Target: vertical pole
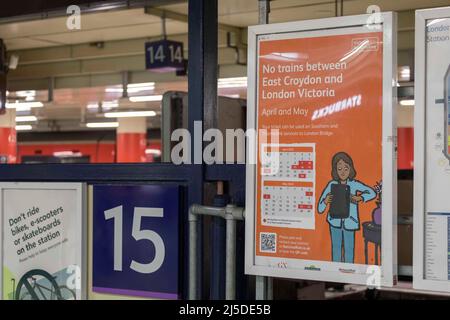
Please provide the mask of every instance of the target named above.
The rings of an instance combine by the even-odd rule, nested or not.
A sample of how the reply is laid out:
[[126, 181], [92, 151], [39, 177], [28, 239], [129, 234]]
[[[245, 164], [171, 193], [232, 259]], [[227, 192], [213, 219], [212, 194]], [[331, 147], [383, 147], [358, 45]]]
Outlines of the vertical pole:
[[255, 300], [267, 300], [267, 277], [260, 276], [256, 276], [255, 283], [256, 290], [255, 295]]
[[335, 15], [336, 17], [345, 15], [344, 14], [344, 1], [342, 0], [335, 0]]
[[[226, 267], [226, 224], [225, 220], [219, 217], [212, 217], [211, 221], [210, 244], [210, 300], [225, 300]], [[214, 199], [213, 206], [222, 208], [228, 205], [229, 199], [224, 193], [224, 183], [220, 181], [217, 184], [217, 191]]]
[[226, 272], [225, 281], [226, 285], [225, 292], [225, 300], [235, 300], [236, 296], [236, 220], [231, 216], [227, 214], [226, 225]]
[[167, 36], [166, 21], [166, 14], [164, 10], [161, 18], [162, 27], [162, 31], [163, 39], [166, 40], [167, 40]]
[[129, 71], [124, 71], [122, 74], [122, 87], [123, 91], [122, 98], [128, 98], [128, 87], [130, 80], [130, 75]]
[[55, 79], [54, 77], [50, 77], [49, 80], [48, 96], [48, 100], [49, 102], [53, 102], [54, 100], [54, 93], [55, 83]]
[[[268, 277], [256, 276], [256, 300], [269, 300], [273, 299], [272, 286], [272, 279]], [[269, 24], [270, 4], [270, 0], [259, 0], [259, 24]]]
[[[215, 112], [217, 108], [217, 69], [218, 59], [217, 52], [218, 20], [217, 0], [188, 0], [188, 41], [189, 45], [188, 80], [188, 128], [191, 135], [191, 148], [196, 145], [196, 140], [202, 141], [203, 127], [195, 124], [196, 121], [204, 121], [205, 128], [209, 128], [214, 122]], [[201, 154], [196, 156], [195, 152], [191, 152], [191, 161], [194, 168], [188, 194], [188, 204], [196, 203], [203, 204], [204, 169], [203, 162], [195, 164], [195, 159], [203, 159]], [[196, 244], [197, 249], [196, 256], [196, 263], [189, 263], [191, 269], [193, 265], [197, 266], [195, 281], [196, 292], [189, 295], [189, 299], [197, 299], [202, 298], [202, 255], [203, 240], [202, 219], [200, 216], [195, 226], [197, 235]], [[192, 280], [188, 279], [189, 287], [192, 288]], [[201, 136], [195, 136], [194, 132], [199, 133]]]
[[189, 208], [188, 229], [188, 235], [189, 247], [188, 252], [189, 262], [188, 269], [189, 267], [188, 276], [188, 300], [194, 300], [198, 299], [198, 274], [197, 270], [198, 254], [198, 242], [197, 240], [198, 236], [197, 232], [198, 228], [197, 227], [198, 223], [197, 216], [191, 212], [191, 207]]
[[269, 23], [270, 5], [270, 0], [258, 0], [259, 2], [259, 24], [267, 24]]

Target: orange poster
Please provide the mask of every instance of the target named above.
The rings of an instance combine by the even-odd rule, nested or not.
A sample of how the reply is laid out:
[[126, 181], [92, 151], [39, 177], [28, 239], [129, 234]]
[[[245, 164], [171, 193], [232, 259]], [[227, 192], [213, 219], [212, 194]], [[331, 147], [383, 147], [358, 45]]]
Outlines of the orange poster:
[[279, 140], [276, 144], [260, 139], [258, 143], [259, 159], [257, 165], [255, 214], [255, 258], [274, 257], [282, 264], [298, 260], [311, 261], [302, 267], [306, 270], [315, 268], [314, 261], [333, 262], [339, 263], [342, 271], [352, 272], [351, 265], [381, 265], [382, 120], [383, 102], [383, 32], [359, 33], [309, 37], [304, 36], [279, 39], [262, 38], [258, 41], [257, 86], [257, 130], [279, 130]]

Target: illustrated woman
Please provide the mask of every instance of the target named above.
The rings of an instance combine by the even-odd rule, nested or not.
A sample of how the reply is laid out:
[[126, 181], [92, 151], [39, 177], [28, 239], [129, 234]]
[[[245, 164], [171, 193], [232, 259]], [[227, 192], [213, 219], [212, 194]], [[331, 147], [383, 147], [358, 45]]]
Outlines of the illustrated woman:
[[[323, 191], [318, 204], [318, 211], [321, 215], [328, 207], [327, 221], [330, 226], [330, 231], [332, 246], [332, 261], [337, 262], [354, 263], [355, 234], [360, 228], [359, 210], [358, 209], [360, 203], [370, 201], [376, 198], [376, 194], [374, 190], [361, 182], [355, 180], [357, 174], [354, 165], [352, 158], [345, 152], [339, 152], [333, 156], [332, 163], [332, 171], [331, 173], [332, 179]], [[332, 211], [333, 201], [339, 202], [346, 212], [337, 217]], [[344, 192], [338, 193], [333, 193], [334, 190], [343, 188]], [[333, 199], [337, 194], [342, 199]], [[347, 192], [348, 198], [342, 195]], [[341, 184], [345, 186], [332, 186]]]

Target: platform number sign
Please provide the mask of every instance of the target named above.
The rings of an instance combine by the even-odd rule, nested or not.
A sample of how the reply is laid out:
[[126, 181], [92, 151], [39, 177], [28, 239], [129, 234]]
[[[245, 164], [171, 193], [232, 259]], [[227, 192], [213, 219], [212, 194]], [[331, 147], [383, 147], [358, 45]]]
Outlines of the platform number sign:
[[[132, 235], [136, 241], [143, 240], [147, 240], [151, 242], [155, 249], [154, 258], [152, 262], [145, 264], [137, 262], [134, 260], [131, 261], [130, 268], [138, 273], [147, 274], [153, 273], [159, 270], [164, 262], [165, 252], [165, 247], [164, 242], [160, 235], [154, 231], [148, 230], [141, 230], [141, 220], [145, 217], [156, 217], [163, 218], [163, 208], [134, 208]], [[123, 271], [123, 205], [104, 212], [106, 220], [114, 219], [114, 271]]]
[[100, 293], [157, 298], [178, 299], [180, 291], [179, 284], [180, 261], [179, 252], [179, 187], [175, 186], [144, 185], [136, 186], [125, 186], [100, 185], [94, 186], [93, 221], [93, 291]]
[[149, 70], [159, 72], [167, 72], [179, 70], [183, 70], [185, 66], [184, 63], [184, 58], [183, 43], [181, 42], [166, 40], [163, 40], [155, 42], [149, 42], [145, 44], [146, 56], [146, 68]]

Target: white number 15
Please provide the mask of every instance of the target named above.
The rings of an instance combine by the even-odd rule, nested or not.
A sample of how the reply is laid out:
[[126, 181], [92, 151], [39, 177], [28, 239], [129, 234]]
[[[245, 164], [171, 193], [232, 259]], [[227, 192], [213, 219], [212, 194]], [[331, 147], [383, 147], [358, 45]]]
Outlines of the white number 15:
[[[156, 272], [163, 264], [165, 256], [165, 247], [164, 242], [160, 235], [151, 230], [141, 230], [141, 221], [143, 217], [163, 218], [164, 214], [162, 208], [146, 208], [136, 207], [134, 210], [132, 232], [132, 236], [136, 241], [147, 240], [153, 243], [155, 250], [155, 255], [152, 262], [145, 264], [137, 262], [133, 260], [130, 265], [131, 269], [139, 273], [148, 274]], [[106, 220], [114, 219], [114, 271], [122, 271], [123, 263], [123, 205], [104, 212]]]

